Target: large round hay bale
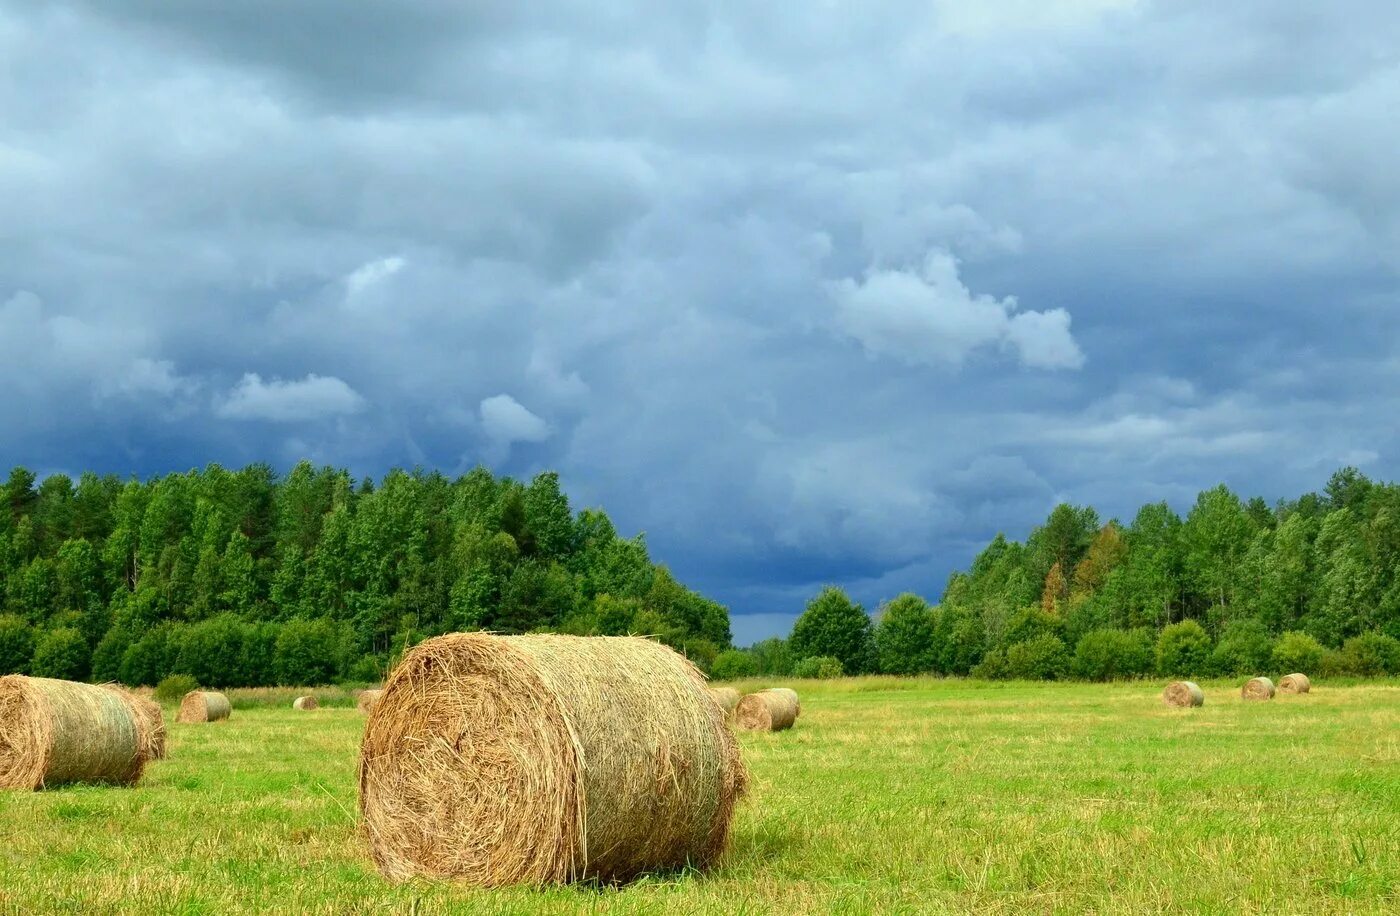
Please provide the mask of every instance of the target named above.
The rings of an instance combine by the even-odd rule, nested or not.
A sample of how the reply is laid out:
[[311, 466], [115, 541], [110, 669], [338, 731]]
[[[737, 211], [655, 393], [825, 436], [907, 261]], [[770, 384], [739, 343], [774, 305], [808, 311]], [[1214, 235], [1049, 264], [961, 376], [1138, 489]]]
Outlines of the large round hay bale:
[[358, 692], [357, 699], [357, 708], [360, 712], [367, 713], [371, 712], [384, 693], [384, 689], [367, 689]]
[[12, 675], [0, 677], [0, 788], [36, 789], [66, 783], [81, 782], [131, 784], [139, 780], [147, 758], [143, 750], [141, 731], [134, 708], [120, 693], [97, 686], [58, 680]]
[[728, 687], [709, 688], [709, 694], [727, 715], [732, 715], [742, 695], [736, 689]]
[[176, 721], [182, 723], [202, 723], [228, 719], [231, 713], [231, 704], [223, 693], [196, 690], [185, 694], [178, 711]]
[[791, 688], [779, 687], [765, 689], [769, 692], [777, 693], [789, 699], [793, 706], [794, 710], [794, 719], [800, 717], [801, 711], [800, 701], [797, 692]]
[[1301, 694], [1310, 692], [1310, 680], [1304, 673], [1294, 673], [1281, 678], [1278, 687], [1279, 692], [1294, 694]]
[[152, 699], [130, 690], [119, 684], [112, 683], [100, 685], [105, 689], [112, 691], [123, 697], [135, 714], [140, 736], [142, 752], [148, 759], [165, 759], [167, 731], [161, 706]]
[[1163, 702], [1170, 707], [1185, 708], [1202, 706], [1204, 702], [1204, 693], [1196, 683], [1189, 681], [1179, 681], [1169, 684], [1163, 693]]
[[780, 731], [791, 727], [798, 715], [798, 705], [793, 691], [783, 688], [754, 692], [743, 697], [736, 708], [735, 717], [737, 724], [745, 730]]
[[1266, 677], [1254, 677], [1244, 684], [1241, 690], [1242, 698], [1248, 700], [1268, 700], [1273, 698], [1275, 694], [1275, 687], [1272, 681]]
[[734, 807], [746, 781], [737, 746], [699, 672], [679, 654], [656, 642], [638, 637], [504, 636], [465, 632], [429, 639], [408, 652], [393, 672], [366, 725], [359, 762], [360, 808], [372, 856], [382, 874], [397, 881], [419, 875], [462, 879], [481, 886], [554, 883], [586, 878], [623, 881], [645, 871], [710, 864], [725, 848]]
[[315, 697], [311, 695], [304, 695], [296, 698], [293, 703], [293, 709], [297, 710], [308, 711], [318, 709], [318, 703]]

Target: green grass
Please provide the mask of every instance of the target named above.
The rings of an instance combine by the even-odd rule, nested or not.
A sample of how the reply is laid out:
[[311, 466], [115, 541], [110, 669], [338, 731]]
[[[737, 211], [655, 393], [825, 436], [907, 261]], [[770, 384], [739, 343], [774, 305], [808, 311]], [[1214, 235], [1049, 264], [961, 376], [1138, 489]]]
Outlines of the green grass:
[[711, 874], [660, 875], [625, 886], [484, 892], [438, 883], [387, 884], [370, 866], [355, 827], [355, 760], [363, 719], [353, 710], [238, 709], [228, 723], [171, 726], [170, 759], [153, 764], [138, 789], [71, 787], [36, 793], [0, 793], [0, 912], [351, 913], [1022, 913], [1400, 913], [1400, 684], [1318, 685], [1310, 696], [1243, 704], [1233, 683], [1206, 684], [1207, 705], [1191, 712], [1162, 708], [1157, 685], [1044, 685], [871, 678], [799, 685], [804, 713], [792, 732], [741, 737], [754, 786], [735, 823], [733, 849]]

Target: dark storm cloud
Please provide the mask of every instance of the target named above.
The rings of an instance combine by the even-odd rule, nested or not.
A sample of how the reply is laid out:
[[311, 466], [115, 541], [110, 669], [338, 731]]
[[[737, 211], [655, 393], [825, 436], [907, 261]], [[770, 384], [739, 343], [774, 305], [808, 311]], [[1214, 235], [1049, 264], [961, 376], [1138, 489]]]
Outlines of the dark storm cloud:
[[732, 604], [742, 639], [778, 630], [819, 583], [841, 582], [870, 604], [910, 587], [931, 594], [998, 529], [1020, 538], [1060, 499], [1096, 503], [1107, 518], [1164, 497], [1180, 508], [1219, 480], [1271, 499], [1319, 486], [1339, 463], [1394, 477], [1400, 436], [1383, 420], [1400, 408], [1400, 184], [1390, 161], [1400, 100], [1400, 16], [1383, 3], [1150, 3], [1127, 0], [829, 3], [793, 11], [756, 5], [183, 2], [0, 2], [0, 383], [1, 460], [51, 470], [155, 473], [207, 463], [309, 458], [372, 473], [414, 462], [459, 472], [482, 460], [515, 475], [556, 466], [577, 504], [601, 504], [683, 577]]

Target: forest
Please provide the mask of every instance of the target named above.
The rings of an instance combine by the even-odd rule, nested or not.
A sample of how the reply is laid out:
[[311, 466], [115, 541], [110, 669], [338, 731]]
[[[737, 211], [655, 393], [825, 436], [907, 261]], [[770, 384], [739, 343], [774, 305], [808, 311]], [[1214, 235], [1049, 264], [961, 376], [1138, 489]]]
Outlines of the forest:
[[870, 615], [839, 589], [826, 588], [811, 601], [788, 640], [776, 639], [721, 654], [714, 667], [718, 676], [758, 674], [931, 673], [999, 678], [1116, 678], [1155, 675], [1231, 676], [1297, 670], [1356, 675], [1400, 674], [1400, 486], [1372, 481], [1352, 467], [1334, 473], [1324, 490], [1270, 506], [1261, 498], [1243, 500], [1224, 485], [1200, 493], [1184, 519], [1163, 502], [1143, 506], [1129, 523], [1102, 521], [1094, 508], [1061, 504], [1021, 543], [997, 534], [965, 572], [953, 573], [936, 607], [916, 594], [900, 595]]
[[658, 637], [706, 668], [730, 643], [728, 609], [679, 584], [666, 568], [651, 562], [643, 536], [623, 539], [601, 510], [572, 511], [555, 473], [542, 473], [527, 484], [478, 468], [452, 481], [438, 472], [394, 470], [380, 481], [354, 481], [347, 471], [302, 462], [281, 478], [265, 463], [231, 471], [218, 466], [142, 481], [85, 473], [77, 481], [58, 473], [39, 481], [27, 468], [15, 468], [0, 491], [0, 672], [149, 685], [177, 672], [210, 687], [377, 681], [403, 648], [437, 633], [482, 628], [504, 633], [552, 631], [580, 634], [644, 633]]

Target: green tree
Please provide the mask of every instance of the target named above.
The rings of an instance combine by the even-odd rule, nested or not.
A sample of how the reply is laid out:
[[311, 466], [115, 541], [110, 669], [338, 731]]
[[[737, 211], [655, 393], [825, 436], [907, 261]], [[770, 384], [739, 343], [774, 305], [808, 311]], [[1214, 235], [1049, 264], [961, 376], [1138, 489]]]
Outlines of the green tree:
[[1274, 641], [1262, 623], [1251, 619], [1234, 620], [1226, 626], [1211, 656], [1210, 668], [1213, 673], [1220, 676], [1241, 675], [1256, 675], [1268, 670], [1274, 646]]
[[913, 674], [932, 671], [935, 664], [933, 613], [926, 601], [914, 594], [905, 592], [887, 604], [880, 615], [880, 622], [874, 633], [880, 671], [892, 674]]
[[1209, 611], [1210, 619], [1223, 622], [1231, 618], [1236, 598], [1236, 574], [1253, 535], [1253, 528], [1239, 498], [1223, 485], [1201, 493], [1186, 520], [1182, 533], [1186, 548], [1186, 568], [1191, 571], [1191, 585]]
[[1326, 650], [1317, 640], [1305, 633], [1295, 631], [1283, 633], [1273, 648], [1271, 657], [1272, 667], [1276, 673], [1285, 674], [1299, 672], [1304, 673], [1317, 672], [1321, 666]]
[[858, 674], [869, 672], [876, 666], [871, 621], [861, 606], [855, 603], [839, 588], [827, 587], [809, 602], [804, 612], [796, 621], [790, 640], [790, 649], [795, 657], [830, 656], [839, 660], [847, 673]]
[[1186, 620], [1165, 627], [1158, 636], [1156, 656], [1158, 673], [1165, 676], [1185, 676], [1198, 675], [1207, 671], [1211, 649], [1210, 639], [1204, 629], [1195, 620]]
[[0, 675], [28, 673], [31, 661], [34, 654], [34, 630], [21, 618], [14, 615], [0, 615]]
[[1154, 641], [1150, 630], [1143, 628], [1130, 632], [1112, 629], [1097, 630], [1086, 634], [1077, 643], [1071, 668], [1075, 676], [1086, 680], [1105, 681], [1145, 676], [1153, 672], [1154, 664]]
[[748, 651], [736, 649], [730, 649], [720, 653], [715, 659], [710, 673], [714, 679], [722, 681], [736, 680], [755, 676], [759, 673], [757, 663]]
[[1029, 640], [1013, 643], [1005, 649], [1006, 675], [1012, 678], [1050, 680], [1063, 678], [1068, 674], [1070, 666], [1070, 655], [1063, 641], [1054, 635], [1043, 634]]
[[89, 665], [90, 651], [86, 640], [81, 632], [75, 628], [65, 627], [46, 632], [36, 642], [30, 669], [34, 676], [66, 680], [80, 681], [87, 677]]
[[274, 666], [278, 683], [285, 686], [313, 686], [331, 683], [336, 677], [343, 655], [343, 643], [341, 635], [328, 620], [293, 620], [283, 624], [276, 643]]

